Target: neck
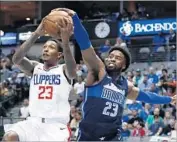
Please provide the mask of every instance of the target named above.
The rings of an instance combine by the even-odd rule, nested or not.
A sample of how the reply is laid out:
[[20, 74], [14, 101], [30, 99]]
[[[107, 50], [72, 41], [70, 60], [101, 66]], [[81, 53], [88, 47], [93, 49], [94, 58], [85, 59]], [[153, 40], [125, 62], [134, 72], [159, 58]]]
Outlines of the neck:
[[46, 70], [47, 69], [49, 68], [57, 65], [57, 62], [50, 63], [48, 62], [44, 62], [44, 66]]
[[121, 71], [107, 71], [108, 75], [111, 77], [112, 77], [113, 80], [117, 80], [119, 77], [121, 73]]

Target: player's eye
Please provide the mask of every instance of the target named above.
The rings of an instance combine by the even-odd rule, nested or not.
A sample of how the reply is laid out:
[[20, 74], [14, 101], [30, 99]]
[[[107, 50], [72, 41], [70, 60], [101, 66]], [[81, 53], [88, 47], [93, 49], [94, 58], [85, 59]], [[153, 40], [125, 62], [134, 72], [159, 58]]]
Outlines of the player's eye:
[[110, 58], [110, 59], [114, 57], [115, 56], [111, 54], [107, 57], [109, 58]]
[[122, 59], [122, 57], [118, 56], [116, 56], [115, 59], [123, 60]]

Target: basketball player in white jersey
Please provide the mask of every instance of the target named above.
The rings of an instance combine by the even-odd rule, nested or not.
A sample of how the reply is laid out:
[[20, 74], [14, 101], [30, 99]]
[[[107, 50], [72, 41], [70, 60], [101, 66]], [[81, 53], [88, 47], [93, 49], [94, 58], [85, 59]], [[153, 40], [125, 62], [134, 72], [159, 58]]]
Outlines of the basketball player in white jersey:
[[[32, 77], [30, 85], [29, 104], [29, 108], [30, 116], [27, 120], [19, 122], [15, 124], [4, 126], [5, 130], [5, 134], [2, 141], [68, 141], [70, 136], [70, 132], [67, 126], [69, 119], [70, 107], [68, 101], [69, 93], [71, 89], [71, 81], [76, 75], [76, 63], [74, 58], [71, 53], [69, 45], [69, 39], [72, 33], [72, 25], [68, 24], [66, 28], [61, 29], [62, 48], [60, 43], [56, 40], [49, 40], [44, 44], [42, 52], [42, 56], [44, 64], [39, 63], [35, 61], [30, 60], [25, 57], [30, 48], [37, 39], [44, 34], [43, 25], [42, 21], [37, 29], [29, 39], [22, 44], [20, 48], [16, 52], [13, 57], [13, 62], [24, 72]], [[62, 64], [58, 65], [59, 59], [64, 56], [65, 64], [61, 65]]]

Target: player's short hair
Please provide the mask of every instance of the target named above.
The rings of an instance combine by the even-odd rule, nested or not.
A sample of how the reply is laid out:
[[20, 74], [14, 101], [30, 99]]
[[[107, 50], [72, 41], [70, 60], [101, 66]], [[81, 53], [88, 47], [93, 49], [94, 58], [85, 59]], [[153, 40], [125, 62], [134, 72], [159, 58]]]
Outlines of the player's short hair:
[[60, 40], [53, 38], [52, 38], [47, 41], [54, 41], [57, 45], [58, 52], [63, 52], [62, 44]]
[[168, 73], [167, 69], [162, 69], [162, 73], [163, 71], [167, 73]]
[[122, 72], [126, 71], [131, 63], [131, 55], [127, 47], [114, 46], [110, 49], [109, 53], [109, 55], [112, 51], [117, 50], [123, 53], [126, 59], [126, 66], [122, 71]]

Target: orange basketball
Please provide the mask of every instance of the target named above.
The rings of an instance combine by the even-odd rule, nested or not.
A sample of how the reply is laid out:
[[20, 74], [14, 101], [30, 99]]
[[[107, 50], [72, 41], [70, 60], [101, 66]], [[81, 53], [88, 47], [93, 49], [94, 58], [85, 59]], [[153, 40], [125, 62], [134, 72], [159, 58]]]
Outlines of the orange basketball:
[[44, 28], [47, 34], [48, 33], [50, 36], [55, 37], [60, 37], [60, 28], [62, 28], [66, 27], [68, 23], [73, 23], [72, 20], [72, 18], [64, 11], [53, 11], [47, 15], [43, 20], [44, 24]]

